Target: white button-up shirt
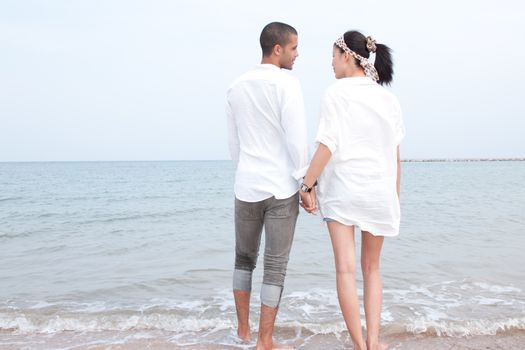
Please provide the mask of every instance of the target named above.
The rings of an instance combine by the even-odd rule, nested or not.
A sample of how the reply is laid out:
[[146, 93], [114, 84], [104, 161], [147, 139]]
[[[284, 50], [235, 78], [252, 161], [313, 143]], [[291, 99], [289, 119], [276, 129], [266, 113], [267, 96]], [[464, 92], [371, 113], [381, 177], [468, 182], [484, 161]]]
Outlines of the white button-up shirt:
[[347, 225], [358, 225], [362, 230], [370, 232], [375, 235], [394, 236], [399, 233], [400, 215], [399, 199], [396, 191], [397, 173], [397, 148], [406, 133], [399, 103], [394, 95], [367, 77], [353, 77], [338, 80], [328, 88], [321, 102], [321, 117], [316, 142], [325, 144], [333, 155], [319, 178], [318, 195], [321, 213], [326, 218], [330, 218]]
[[308, 164], [307, 136], [302, 91], [298, 80], [273, 64], [262, 64], [244, 74], [233, 83], [227, 93], [227, 105], [226, 110], [228, 122], [229, 146], [231, 157], [237, 167], [236, 171], [234, 191], [237, 199], [248, 202], [257, 202], [274, 196], [278, 199], [288, 198], [298, 191], [299, 185], [297, 178], [299, 170]]

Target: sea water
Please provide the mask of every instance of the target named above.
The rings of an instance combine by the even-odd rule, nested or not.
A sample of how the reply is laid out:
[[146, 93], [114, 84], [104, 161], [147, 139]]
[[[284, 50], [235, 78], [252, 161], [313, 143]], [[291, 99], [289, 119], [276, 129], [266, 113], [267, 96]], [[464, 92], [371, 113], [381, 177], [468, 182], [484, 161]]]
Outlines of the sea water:
[[[0, 163], [0, 349], [37, 349], [74, 348], [80, 345], [123, 344], [152, 339], [183, 348], [195, 345], [237, 347], [230, 334], [237, 321], [230, 288], [234, 258], [233, 193], [234, 171], [231, 161], [168, 161], [164, 162], [60, 162]], [[382, 332], [385, 336], [407, 333], [449, 337], [525, 330], [525, 161], [492, 161], [485, 162], [402, 162], [402, 223], [399, 237], [385, 238], [381, 266], [384, 288]], [[314, 338], [333, 337], [347, 339], [347, 333], [337, 301], [333, 256], [328, 232], [320, 217], [300, 212], [276, 329], [281, 336], [293, 337], [295, 346], [307, 348]], [[254, 278], [251, 313], [252, 328], [256, 331], [260, 302], [259, 295], [263, 262], [261, 257]], [[360, 234], [356, 231], [356, 252], [359, 260]], [[358, 276], [358, 289], [362, 297], [362, 278]]]

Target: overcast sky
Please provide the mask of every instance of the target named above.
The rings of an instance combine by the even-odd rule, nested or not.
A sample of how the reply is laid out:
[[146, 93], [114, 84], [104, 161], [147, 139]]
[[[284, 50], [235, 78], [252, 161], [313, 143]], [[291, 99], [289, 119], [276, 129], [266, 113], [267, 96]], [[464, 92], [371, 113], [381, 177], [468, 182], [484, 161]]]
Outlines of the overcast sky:
[[1, 0], [0, 5], [0, 161], [229, 159], [224, 108], [226, 88], [238, 75], [260, 63], [259, 33], [270, 21], [284, 21], [299, 31], [299, 56], [291, 73], [301, 80], [305, 97], [309, 138], [313, 141], [318, 123], [319, 101], [324, 89], [334, 81], [331, 65], [332, 42], [346, 30], [357, 29], [394, 49], [395, 75], [391, 90], [400, 98], [408, 133], [401, 148], [404, 158], [525, 157], [525, 90], [521, 84], [525, 79], [525, 5], [519, 1], [331, 1], [243, 1], [239, 0], [145, 1], [70, 1], [43, 1]]

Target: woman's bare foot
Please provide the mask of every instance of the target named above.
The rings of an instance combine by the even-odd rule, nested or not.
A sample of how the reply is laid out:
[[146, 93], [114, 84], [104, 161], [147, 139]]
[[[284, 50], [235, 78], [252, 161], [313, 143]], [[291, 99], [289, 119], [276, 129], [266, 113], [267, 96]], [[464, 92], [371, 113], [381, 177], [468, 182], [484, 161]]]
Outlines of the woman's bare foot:
[[374, 344], [368, 344], [367, 342], [367, 350], [387, 350], [388, 348], [388, 344], [379, 342], [380, 343]]
[[358, 344], [354, 342], [353, 343], [353, 350], [366, 350], [366, 347], [365, 346], [361, 346]]
[[251, 333], [249, 328], [247, 329], [240, 329], [240, 327], [237, 331], [237, 336], [244, 342], [250, 342], [251, 340]]
[[259, 350], [286, 350], [295, 349], [293, 346], [289, 345], [281, 344], [273, 342], [271, 345], [272, 346], [264, 346], [263, 344], [259, 343], [257, 345], [256, 349]]

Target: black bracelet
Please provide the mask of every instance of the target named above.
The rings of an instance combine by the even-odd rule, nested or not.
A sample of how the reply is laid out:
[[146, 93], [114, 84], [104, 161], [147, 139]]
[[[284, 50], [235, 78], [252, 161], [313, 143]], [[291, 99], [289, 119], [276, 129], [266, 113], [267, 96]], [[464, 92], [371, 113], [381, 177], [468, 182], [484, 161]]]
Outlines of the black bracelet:
[[[312, 186], [309, 188], [312, 188], [318, 185], [318, 181], [316, 180]], [[304, 178], [306, 177], [303, 177], [303, 184], [304, 182]]]

